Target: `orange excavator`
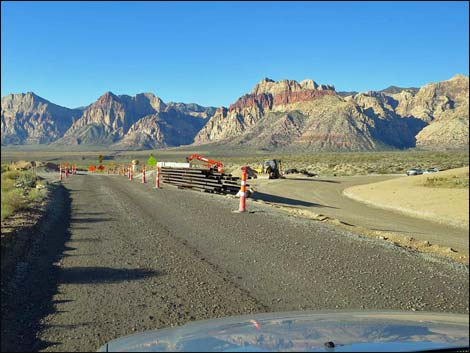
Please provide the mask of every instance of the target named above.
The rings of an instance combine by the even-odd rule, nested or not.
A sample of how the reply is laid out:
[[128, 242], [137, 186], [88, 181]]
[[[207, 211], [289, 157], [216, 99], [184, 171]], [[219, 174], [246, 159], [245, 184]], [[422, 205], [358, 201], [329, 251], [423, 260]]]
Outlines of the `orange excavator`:
[[194, 159], [201, 160], [199, 161], [205, 162], [208, 167], [209, 168], [213, 168], [213, 166], [216, 166], [219, 173], [223, 173], [223, 163], [214, 160], [208, 159], [199, 155], [195, 154], [192, 155], [186, 158], [187, 162], [189, 162], [193, 160]]

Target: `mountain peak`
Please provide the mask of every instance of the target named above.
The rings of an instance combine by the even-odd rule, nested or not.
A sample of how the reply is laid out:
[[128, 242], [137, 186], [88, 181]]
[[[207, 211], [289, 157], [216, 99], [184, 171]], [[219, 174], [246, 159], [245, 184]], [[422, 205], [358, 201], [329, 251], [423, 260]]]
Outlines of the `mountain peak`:
[[263, 78], [260, 82], [261, 83], [276, 82], [275, 81], [267, 77]]
[[310, 79], [306, 79], [300, 82], [293, 80], [284, 79], [279, 81], [274, 81], [265, 77], [261, 82], [256, 85], [250, 93], [255, 95], [264, 94], [273, 94], [271, 95], [281, 94], [287, 92], [295, 92], [309, 90], [319, 90], [323, 91], [330, 90], [334, 90], [334, 86], [330, 85], [319, 85], [314, 81]]
[[302, 81], [301, 80], [300, 85], [305, 89], [310, 89], [312, 90], [317, 89], [318, 85], [316, 82], [311, 79], [306, 79]]
[[109, 91], [105, 92], [102, 96], [103, 97], [110, 97], [117, 98], [117, 97], [113, 92]]
[[29, 102], [30, 104], [39, 103], [45, 103], [49, 104], [50, 102], [47, 100], [37, 95], [33, 92], [29, 91], [25, 93], [15, 93], [9, 94], [3, 97], [2, 98], [2, 106], [6, 101], [19, 102]]
[[110, 91], [108, 91], [103, 94], [103, 95], [98, 98], [97, 102], [100, 103], [104, 103], [120, 99], [115, 94]]
[[460, 80], [464, 79], [467, 80], [470, 78], [467, 76], [459, 73], [455, 75], [450, 79], [448, 80], [451, 81], [456, 80]]

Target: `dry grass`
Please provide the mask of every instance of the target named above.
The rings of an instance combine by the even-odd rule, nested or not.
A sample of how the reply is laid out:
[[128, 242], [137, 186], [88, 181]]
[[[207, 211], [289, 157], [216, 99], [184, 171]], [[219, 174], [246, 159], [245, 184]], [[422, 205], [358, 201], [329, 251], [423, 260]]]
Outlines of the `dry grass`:
[[428, 177], [423, 184], [423, 186], [437, 188], [464, 188], [469, 189], [469, 173], [466, 173], [466, 175], [455, 175], [443, 177]]
[[22, 194], [21, 190], [13, 189], [14, 190], [4, 191], [2, 189], [1, 198], [1, 220], [3, 220], [11, 215], [15, 212], [19, 210], [25, 209], [27, 204], [26, 199]]
[[[39, 190], [35, 188], [36, 178], [30, 171], [21, 171], [9, 170], [2, 166], [1, 185], [1, 221], [17, 212], [29, 208], [35, 203], [42, 201], [47, 196], [47, 189]], [[23, 187], [17, 187], [19, 182]]]
[[228, 157], [221, 159], [226, 166], [227, 170], [238, 168], [244, 163], [254, 168], [259, 167], [264, 159], [273, 158], [281, 159], [284, 170], [292, 168], [301, 169], [305, 169], [309, 172], [325, 176], [343, 176], [377, 174], [405, 174], [408, 169], [415, 168], [427, 168], [436, 167], [442, 170], [453, 169], [469, 165], [469, 154], [465, 152], [450, 152], [446, 153], [424, 152], [414, 152], [374, 152], [352, 153], [320, 153], [289, 155], [269, 155], [256, 157], [252, 156], [248, 157]]

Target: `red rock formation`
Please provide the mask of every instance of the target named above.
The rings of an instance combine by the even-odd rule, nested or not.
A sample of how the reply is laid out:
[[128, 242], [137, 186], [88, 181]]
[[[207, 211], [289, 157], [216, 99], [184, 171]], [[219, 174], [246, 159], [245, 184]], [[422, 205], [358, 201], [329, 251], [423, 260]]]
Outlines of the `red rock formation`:
[[308, 101], [326, 95], [333, 95], [337, 93], [333, 90], [326, 90], [322, 91], [316, 90], [303, 90], [305, 91], [288, 92], [290, 93], [275, 95], [274, 98], [274, 105], [282, 105], [299, 102]]
[[256, 106], [263, 110], [267, 108], [270, 109], [272, 108], [273, 98], [271, 94], [262, 94], [256, 95], [252, 94], [248, 94], [241, 97], [233, 104], [229, 108], [229, 112], [237, 109], [241, 109], [249, 107]]
[[265, 93], [256, 95], [252, 94], [248, 94], [241, 97], [233, 104], [229, 106], [229, 111], [256, 106], [260, 109], [264, 110], [267, 109], [271, 109], [275, 105], [284, 105], [292, 103], [307, 101], [326, 95], [333, 95], [337, 93], [333, 90], [304, 90], [300, 91], [286, 92], [274, 95]]

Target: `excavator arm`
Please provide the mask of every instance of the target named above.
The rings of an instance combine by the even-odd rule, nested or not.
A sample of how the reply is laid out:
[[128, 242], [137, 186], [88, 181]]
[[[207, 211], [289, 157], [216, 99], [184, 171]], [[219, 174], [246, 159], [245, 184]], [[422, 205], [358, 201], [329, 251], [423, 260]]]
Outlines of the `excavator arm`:
[[223, 163], [221, 162], [209, 159], [208, 159], [197, 154], [194, 154], [188, 157], [187, 158], [188, 163], [194, 159], [196, 159], [206, 163], [208, 166], [209, 167], [216, 166], [219, 173], [223, 173]]

